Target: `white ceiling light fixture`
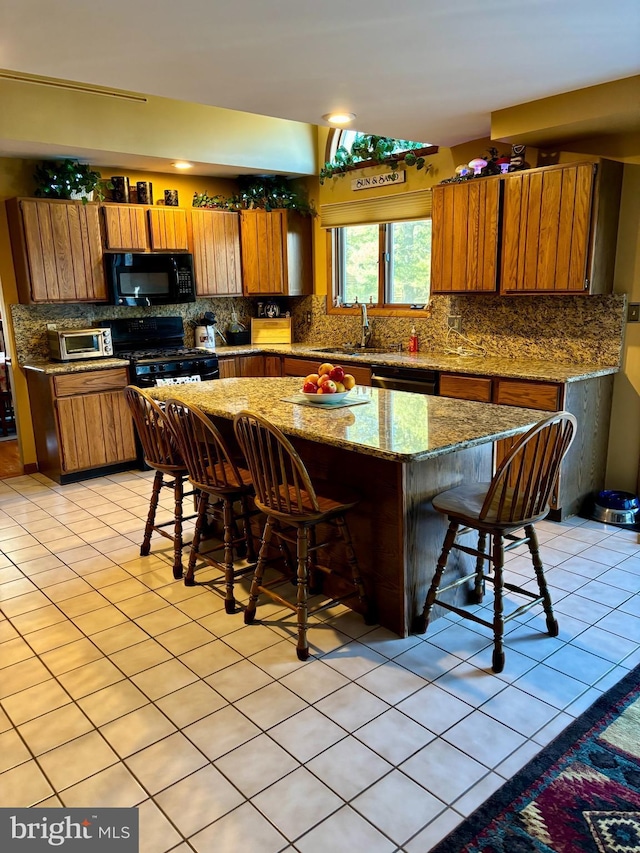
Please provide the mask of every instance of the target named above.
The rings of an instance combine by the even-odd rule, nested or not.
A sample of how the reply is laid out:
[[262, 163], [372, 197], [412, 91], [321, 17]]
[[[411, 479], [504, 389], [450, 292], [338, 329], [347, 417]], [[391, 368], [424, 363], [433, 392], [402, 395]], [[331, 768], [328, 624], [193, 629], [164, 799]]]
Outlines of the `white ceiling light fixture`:
[[323, 115], [322, 118], [330, 124], [343, 125], [348, 124], [355, 120], [356, 116], [354, 113], [344, 112], [334, 112]]
[[187, 170], [193, 167], [193, 163], [185, 161], [177, 161], [172, 164], [174, 168], [181, 170]]

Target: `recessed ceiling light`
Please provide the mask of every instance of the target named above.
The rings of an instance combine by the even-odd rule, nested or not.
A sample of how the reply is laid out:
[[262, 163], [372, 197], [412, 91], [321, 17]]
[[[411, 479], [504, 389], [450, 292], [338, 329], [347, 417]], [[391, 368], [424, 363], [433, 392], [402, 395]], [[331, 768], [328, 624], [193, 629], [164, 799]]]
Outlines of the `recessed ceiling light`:
[[330, 123], [339, 125], [348, 124], [353, 121], [356, 117], [356, 115], [352, 113], [340, 112], [336, 112], [334, 113], [326, 114], [322, 116], [324, 120]]
[[189, 162], [183, 161], [177, 161], [172, 164], [175, 168], [183, 170], [189, 169], [193, 167], [193, 164]]

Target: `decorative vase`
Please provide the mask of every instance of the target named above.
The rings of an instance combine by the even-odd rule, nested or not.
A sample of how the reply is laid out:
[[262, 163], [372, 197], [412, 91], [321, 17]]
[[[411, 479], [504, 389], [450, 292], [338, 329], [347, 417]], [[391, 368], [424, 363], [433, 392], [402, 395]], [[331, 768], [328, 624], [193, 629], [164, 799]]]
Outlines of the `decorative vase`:
[[136, 183], [137, 191], [137, 203], [142, 204], [153, 204], [153, 198], [152, 183], [148, 181], [140, 181]]

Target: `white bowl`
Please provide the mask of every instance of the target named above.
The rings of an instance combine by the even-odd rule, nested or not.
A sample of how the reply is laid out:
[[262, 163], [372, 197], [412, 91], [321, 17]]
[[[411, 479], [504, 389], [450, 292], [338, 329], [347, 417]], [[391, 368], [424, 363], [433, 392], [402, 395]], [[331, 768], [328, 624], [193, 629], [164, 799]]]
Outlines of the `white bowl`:
[[301, 392], [301, 393], [306, 399], [315, 404], [322, 405], [334, 405], [342, 401], [350, 394], [350, 390], [343, 392], [337, 392], [333, 394], [320, 394]]

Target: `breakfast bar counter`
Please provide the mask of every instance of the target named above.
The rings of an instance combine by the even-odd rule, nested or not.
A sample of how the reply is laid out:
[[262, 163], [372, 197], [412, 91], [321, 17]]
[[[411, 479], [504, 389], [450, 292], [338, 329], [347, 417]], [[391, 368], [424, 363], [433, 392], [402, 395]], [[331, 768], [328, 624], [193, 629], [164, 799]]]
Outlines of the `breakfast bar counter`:
[[[422, 607], [446, 530], [446, 519], [431, 508], [431, 497], [466, 480], [490, 480], [492, 473], [492, 442], [524, 432], [541, 418], [541, 411], [356, 386], [345, 400], [358, 404], [341, 405], [288, 402], [300, 392], [300, 378], [233, 378], [214, 381], [153, 388], [153, 396], [160, 401], [172, 398], [200, 407], [228, 437], [232, 435], [231, 422], [236, 413], [246, 409], [260, 414], [280, 428], [292, 441], [314, 479], [331, 479], [357, 489], [363, 498], [350, 515], [350, 527], [368, 592], [375, 597], [380, 624], [405, 637]], [[450, 572], [455, 574], [473, 558], [458, 551], [458, 562], [450, 559]], [[329, 561], [342, 558], [330, 548]]]

